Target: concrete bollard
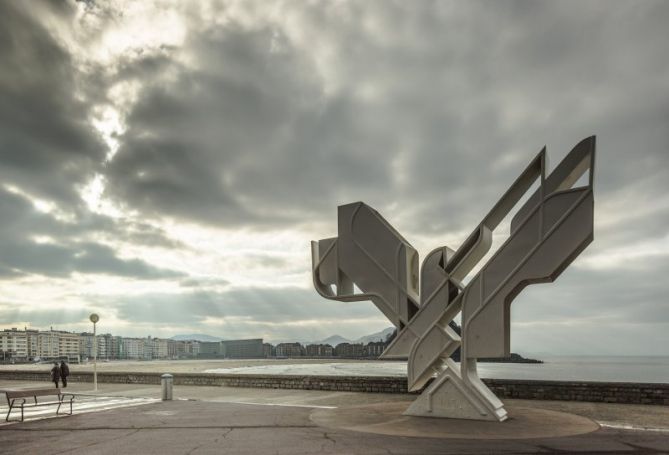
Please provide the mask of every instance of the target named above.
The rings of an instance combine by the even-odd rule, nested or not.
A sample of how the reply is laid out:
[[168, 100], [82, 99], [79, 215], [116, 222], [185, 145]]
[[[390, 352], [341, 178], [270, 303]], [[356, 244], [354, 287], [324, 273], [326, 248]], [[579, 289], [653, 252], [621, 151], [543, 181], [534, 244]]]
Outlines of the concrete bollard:
[[162, 374], [161, 377], [162, 399], [164, 401], [172, 400], [173, 375], [169, 374]]

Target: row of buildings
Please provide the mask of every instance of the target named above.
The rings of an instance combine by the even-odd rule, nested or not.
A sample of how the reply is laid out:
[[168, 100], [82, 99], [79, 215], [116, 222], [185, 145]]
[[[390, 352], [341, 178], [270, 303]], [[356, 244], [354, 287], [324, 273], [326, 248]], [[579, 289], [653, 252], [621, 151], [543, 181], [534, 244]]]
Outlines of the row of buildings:
[[383, 342], [370, 342], [365, 345], [361, 343], [341, 343], [334, 347], [328, 344], [314, 344], [304, 345], [298, 342], [273, 344], [263, 343], [263, 339], [250, 339], [246, 340], [231, 340], [216, 342], [200, 342], [200, 358], [274, 358], [315, 357], [365, 358], [376, 358], [381, 354], [387, 345]]
[[0, 361], [8, 362], [65, 359], [71, 362], [77, 362], [88, 359], [93, 358], [97, 346], [97, 358], [102, 360], [123, 359], [134, 359], [143, 360], [197, 357], [199, 353], [199, 341], [181, 341], [148, 337], [144, 338], [136, 338], [116, 336], [109, 334], [94, 335], [90, 333], [77, 333], [55, 330], [42, 331], [31, 329], [20, 330], [13, 328], [0, 331]]
[[341, 343], [334, 347], [328, 344], [312, 344], [305, 346], [300, 343], [280, 343], [275, 346], [268, 343], [263, 343], [263, 339], [229, 340], [210, 342], [203, 342], [195, 340], [179, 340], [155, 338], [136, 338], [116, 336], [109, 334], [76, 333], [54, 330], [42, 331], [31, 329], [20, 330], [14, 328], [0, 331], [0, 362], [17, 362], [60, 359], [76, 362], [93, 358], [97, 347], [97, 358], [101, 360], [117, 360], [134, 359], [139, 360], [205, 358], [248, 358], [329, 357], [352, 358], [377, 358], [387, 346], [384, 342], [372, 342], [365, 344]]
[[278, 357], [282, 358], [295, 357], [329, 357], [352, 358], [374, 358], [379, 357], [387, 345], [385, 342], [378, 341], [365, 344], [359, 343], [340, 343], [334, 347], [328, 344], [311, 344], [304, 346], [300, 343], [296, 342], [292, 343], [280, 343], [275, 346], [268, 344], [265, 345], [265, 357]]

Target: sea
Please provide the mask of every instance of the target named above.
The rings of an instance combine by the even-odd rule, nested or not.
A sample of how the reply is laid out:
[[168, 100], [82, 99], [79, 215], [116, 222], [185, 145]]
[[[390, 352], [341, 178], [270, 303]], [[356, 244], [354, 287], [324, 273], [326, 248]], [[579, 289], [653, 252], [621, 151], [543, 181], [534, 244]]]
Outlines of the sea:
[[[546, 356], [541, 358], [544, 363], [538, 364], [478, 362], [479, 377], [484, 378], [577, 381], [661, 383], [669, 383], [669, 356]], [[407, 366], [405, 361], [368, 361], [317, 363], [306, 363], [292, 364], [279, 363], [245, 367], [210, 369], [205, 372], [216, 373], [289, 375], [312, 375], [389, 376], [406, 377]]]

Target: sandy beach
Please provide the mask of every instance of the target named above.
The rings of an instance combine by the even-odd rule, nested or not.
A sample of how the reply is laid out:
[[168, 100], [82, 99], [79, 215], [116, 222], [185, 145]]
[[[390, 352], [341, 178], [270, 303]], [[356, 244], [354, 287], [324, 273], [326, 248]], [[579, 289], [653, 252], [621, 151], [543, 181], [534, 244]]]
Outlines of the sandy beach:
[[[200, 359], [196, 360], [161, 360], [143, 361], [131, 360], [97, 361], [97, 371], [102, 372], [137, 372], [158, 373], [162, 372], [179, 373], [200, 373], [206, 370], [228, 368], [259, 367], [271, 365], [294, 365], [325, 364], [332, 363], [334, 359], [208, 359]], [[0, 365], [0, 370], [28, 370], [37, 371], [50, 370], [51, 362], [47, 363], [27, 364], [6, 364]], [[93, 371], [93, 362], [78, 364], [70, 364], [71, 371]], [[336, 359], [336, 363], [369, 363], [370, 360]]]

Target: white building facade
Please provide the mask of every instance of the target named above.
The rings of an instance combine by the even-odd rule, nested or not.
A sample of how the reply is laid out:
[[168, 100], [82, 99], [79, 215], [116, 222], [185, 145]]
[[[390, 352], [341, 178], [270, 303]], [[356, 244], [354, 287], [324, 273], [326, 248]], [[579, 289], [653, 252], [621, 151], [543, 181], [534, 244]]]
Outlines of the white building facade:
[[3, 361], [6, 361], [12, 359], [27, 359], [29, 355], [28, 342], [28, 338], [26, 333], [13, 328], [9, 330], [3, 330], [0, 334], [0, 355]]

